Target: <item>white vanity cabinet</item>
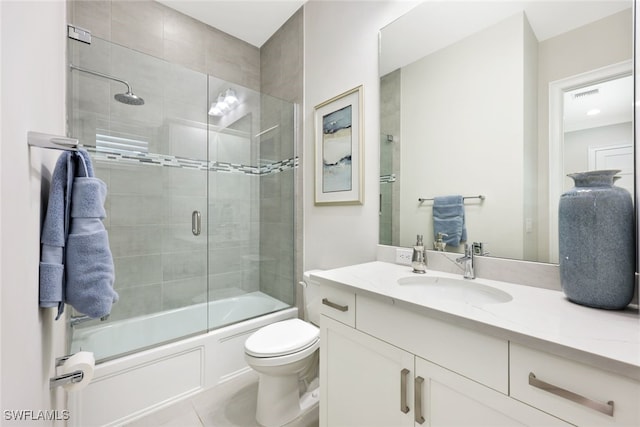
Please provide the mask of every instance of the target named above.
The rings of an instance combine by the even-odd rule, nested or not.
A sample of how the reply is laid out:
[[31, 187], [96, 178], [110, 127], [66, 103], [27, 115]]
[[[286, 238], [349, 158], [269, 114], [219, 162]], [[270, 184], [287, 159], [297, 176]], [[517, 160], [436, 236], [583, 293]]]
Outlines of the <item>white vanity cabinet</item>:
[[409, 405], [413, 409], [412, 393], [414, 365], [414, 356], [407, 352], [322, 315], [321, 321], [320, 376], [320, 425], [327, 427], [376, 427], [413, 426], [413, 410], [401, 410]]
[[[417, 380], [414, 384], [415, 407], [417, 411], [415, 417], [416, 427], [420, 425], [433, 427], [456, 426], [492, 427], [509, 426], [569, 426], [570, 424], [511, 398], [506, 395], [496, 391], [435, 364], [416, 357], [416, 366], [415, 370]], [[422, 417], [424, 421], [421, 425]]]
[[[316, 275], [322, 293], [320, 367], [320, 425], [324, 427], [381, 426], [474, 426], [555, 425], [640, 427], [640, 324], [635, 313], [592, 309], [569, 302], [561, 292], [480, 278], [471, 283], [481, 289], [491, 288], [509, 295], [511, 300], [498, 303], [474, 303], [424, 288], [406, 266], [376, 261], [322, 272]], [[458, 276], [442, 272], [427, 272], [420, 283], [432, 283], [435, 277], [461, 281]]]
[[512, 397], [556, 416], [576, 425], [595, 426], [624, 426], [635, 427], [640, 426], [640, 382], [567, 359], [511, 342], [510, 351], [510, 393]]
[[[342, 312], [325, 310], [321, 319], [320, 379], [321, 385], [320, 426], [327, 427], [453, 426], [512, 426], [516, 425], [565, 426], [569, 424], [508, 396], [508, 342], [412, 313], [381, 300], [354, 294], [355, 307], [351, 306], [355, 319], [354, 326], [334, 318], [342, 316]], [[452, 370], [447, 361], [457, 368]]]

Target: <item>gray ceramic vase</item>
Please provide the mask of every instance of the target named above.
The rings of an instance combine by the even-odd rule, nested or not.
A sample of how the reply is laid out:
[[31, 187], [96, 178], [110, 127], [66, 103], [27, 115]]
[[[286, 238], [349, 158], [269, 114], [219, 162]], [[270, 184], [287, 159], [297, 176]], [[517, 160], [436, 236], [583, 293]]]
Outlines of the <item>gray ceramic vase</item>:
[[570, 301], [591, 307], [607, 309], [622, 309], [630, 303], [634, 293], [635, 251], [634, 210], [631, 196], [627, 190], [613, 185], [615, 175], [620, 170], [600, 170], [567, 175], [574, 179], [575, 187], [564, 193], [560, 198], [559, 211], [559, 241], [560, 271], [562, 290]]

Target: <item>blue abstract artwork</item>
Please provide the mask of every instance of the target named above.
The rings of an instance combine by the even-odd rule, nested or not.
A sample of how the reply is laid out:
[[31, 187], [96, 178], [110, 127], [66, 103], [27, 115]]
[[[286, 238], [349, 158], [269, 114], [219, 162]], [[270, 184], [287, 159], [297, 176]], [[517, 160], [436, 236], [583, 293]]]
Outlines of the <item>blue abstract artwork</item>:
[[351, 191], [353, 186], [352, 179], [352, 106], [350, 105], [323, 116], [322, 123], [323, 128], [322, 139], [323, 166], [322, 185], [322, 189], [323, 193], [339, 192], [344, 191]]

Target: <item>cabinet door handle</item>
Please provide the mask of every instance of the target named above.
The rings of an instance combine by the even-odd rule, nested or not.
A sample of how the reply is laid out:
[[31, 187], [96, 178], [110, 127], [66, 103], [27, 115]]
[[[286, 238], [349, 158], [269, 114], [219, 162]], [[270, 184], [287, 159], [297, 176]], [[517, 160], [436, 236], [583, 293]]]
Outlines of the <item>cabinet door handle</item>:
[[326, 305], [339, 311], [344, 312], [348, 311], [348, 305], [341, 305], [334, 303], [325, 298], [322, 299], [322, 304]]
[[582, 405], [613, 417], [614, 409], [614, 402], [609, 400], [606, 404], [604, 403], [598, 402], [585, 397], [570, 391], [537, 379], [534, 373], [530, 372], [528, 377], [529, 385], [556, 395]]
[[407, 378], [410, 371], [405, 368], [401, 370], [401, 388], [400, 393], [401, 391], [400, 408], [401, 412], [408, 413], [410, 409], [407, 404]]
[[415, 414], [414, 419], [418, 424], [422, 424], [426, 421], [423, 415], [422, 400], [422, 387], [425, 379], [419, 376], [415, 378], [414, 396], [414, 400]]

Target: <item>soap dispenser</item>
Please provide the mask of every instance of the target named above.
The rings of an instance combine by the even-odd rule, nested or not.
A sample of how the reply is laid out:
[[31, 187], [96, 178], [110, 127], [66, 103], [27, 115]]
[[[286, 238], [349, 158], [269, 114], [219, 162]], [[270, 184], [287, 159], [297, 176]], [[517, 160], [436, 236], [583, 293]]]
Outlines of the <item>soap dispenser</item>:
[[439, 251], [444, 251], [446, 247], [447, 243], [443, 240], [444, 237], [448, 237], [448, 234], [440, 232], [438, 232], [436, 237], [436, 241], [434, 243], [434, 250]]
[[423, 243], [423, 235], [417, 235], [416, 243], [413, 249], [412, 262], [413, 273], [423, 274], [426, 273], [426, 252]]

